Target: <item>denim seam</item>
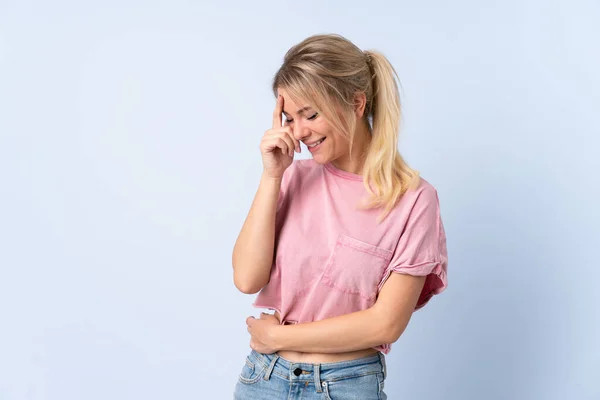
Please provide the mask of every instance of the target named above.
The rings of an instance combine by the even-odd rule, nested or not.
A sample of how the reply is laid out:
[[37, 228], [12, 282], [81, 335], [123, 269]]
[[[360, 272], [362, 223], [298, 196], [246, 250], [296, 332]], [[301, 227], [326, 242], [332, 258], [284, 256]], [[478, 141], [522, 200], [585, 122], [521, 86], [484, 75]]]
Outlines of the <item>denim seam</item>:
[[[284, 379], [285, 380], [289, 380], [287, 376], [280, 373], [274, 368], [270, 376], [275, 375]], [[265, 363], [263, 359], [259, 358], [258, 360], [257, 358], [257, 362], [261, 364], [263, 367], [268, 368], [269, 364]]]
[[323, 379], [324, 381], [329, 382], [337, 382], [349, 379], [357, 378], [371, 375], [375, 375], [381, 372], [373, 371], [375, 372], [368, 372], [361, 374], [353, 375], [349, 375], [341, 377], [330, 379]]
[[[255, 377], [251, 379], [244, 378], [241, 373], [238, 377], [239, 381], [245, 384], [253, 384], [259, 381], [264, 374], [266, 370], [266, 368], [262, 362], [261, 361], [262, 368], [260, 368]], [[256, 370], [256, 364], [251, 361], [247, 358], [246, 361], [246, 365], [251, 369], [253, 374]]]

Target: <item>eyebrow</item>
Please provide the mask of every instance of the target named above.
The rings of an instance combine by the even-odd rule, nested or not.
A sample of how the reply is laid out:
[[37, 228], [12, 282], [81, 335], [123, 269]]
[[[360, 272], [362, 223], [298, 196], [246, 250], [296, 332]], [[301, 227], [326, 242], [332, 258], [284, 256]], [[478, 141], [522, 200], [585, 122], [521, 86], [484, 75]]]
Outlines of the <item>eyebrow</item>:
[[[306, 106], [302, 108], [297, 111], [297, 114], [299, 114], [307, 110], [313, 108], [309, 106]], [[287, 113], [287, 112], [283, 110], [283, 113], [289, 115], [289, 113]]]

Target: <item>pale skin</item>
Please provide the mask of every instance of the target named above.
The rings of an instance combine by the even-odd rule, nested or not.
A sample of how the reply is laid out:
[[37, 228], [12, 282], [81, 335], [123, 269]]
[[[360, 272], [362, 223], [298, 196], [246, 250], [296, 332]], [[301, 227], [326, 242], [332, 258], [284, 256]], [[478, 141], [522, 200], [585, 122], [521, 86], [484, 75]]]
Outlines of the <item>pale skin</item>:
[[[396, 342], [407, 327], [425, 282], [425, 277], [392, 273], [383, 285], [375, 303], [371, 308], [336, 317], [313, 322], [281, 326], [278, 315], [262, 313], [258, 319], [251, 316], [246, 319], [251, 348], [261, 353], [269, 354], [277, 352], [280, 356], [295, 362], [322, 363], [354, 359], [376, 353], [372, 346]], [[332, 162], [336, 167], [349, 172], [360, 174], [364, 159], [360, 157], [371, 136], [363, 117], [366, 101], [364, 93], [357, 93], [354, 116], [357, 120], [353, 150], [354, 158], [350, 158], [348, 141], [334, 131], [327, 121], [307, 104], [295, 104], [281, 87], [273, 115], [273, 126], [265, 135], [260, 149], [266, 152], [280, 150], [281, 154], [275, 162], [273, 157], [268, 159], [270, 169], [265, 168], [265, 175], [276, 180], [292, 162], [294, 151], [299, 152], [299, 140], [309, 144], [325, 137], [320, 149], [312, 155], [314, 160], [321, 164]], [[282, 121], [282, 112], [286, 117], [286, 121]]]

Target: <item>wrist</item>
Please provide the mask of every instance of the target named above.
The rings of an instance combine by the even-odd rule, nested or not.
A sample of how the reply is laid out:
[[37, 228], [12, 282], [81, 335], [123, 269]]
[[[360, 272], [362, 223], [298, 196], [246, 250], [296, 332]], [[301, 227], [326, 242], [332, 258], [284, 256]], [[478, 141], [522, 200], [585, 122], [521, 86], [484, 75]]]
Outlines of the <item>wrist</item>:
[[270, 341], [269, 345], [273, 350], [278, 351], [284, 349], [284, 343], [285, 325], [275, 325], [270, 329], [269, 336], [269, 341]]
[[266, 181], [271, 182], [281, 183], [282, 179], [282, 177], [280, 176], [273, 176], [269, 175], [265, 172], [262, 173], [261, 179]]

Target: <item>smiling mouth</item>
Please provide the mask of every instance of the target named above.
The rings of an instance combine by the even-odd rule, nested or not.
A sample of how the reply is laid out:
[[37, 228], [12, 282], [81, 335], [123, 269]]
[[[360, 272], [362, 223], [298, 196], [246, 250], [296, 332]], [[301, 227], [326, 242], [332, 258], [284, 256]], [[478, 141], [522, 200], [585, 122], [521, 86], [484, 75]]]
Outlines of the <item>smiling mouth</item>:
[[317, 146], [323, 142], [326, 138], [323, 138], [321, 139], [312, 145], [307, 145], [307, 147], [312, 148]]

